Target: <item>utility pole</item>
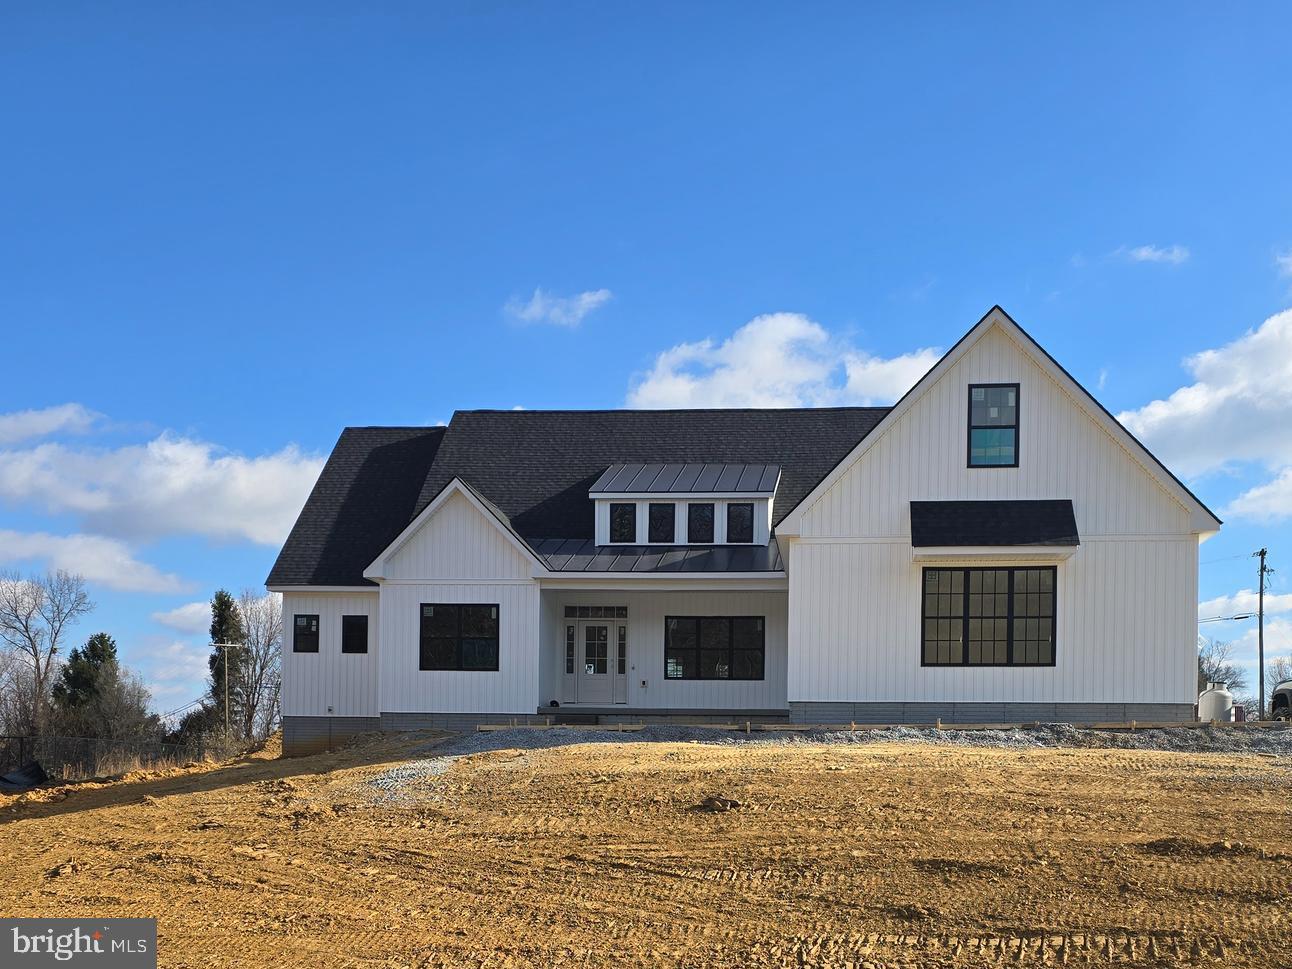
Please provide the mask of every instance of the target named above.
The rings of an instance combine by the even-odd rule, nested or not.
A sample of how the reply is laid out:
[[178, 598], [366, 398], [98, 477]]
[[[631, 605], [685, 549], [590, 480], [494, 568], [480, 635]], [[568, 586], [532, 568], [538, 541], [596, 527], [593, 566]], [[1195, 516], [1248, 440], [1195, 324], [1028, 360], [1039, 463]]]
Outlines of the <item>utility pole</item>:
[[1274, 571], [1266, 566], [1267, 549], [1263, 547], [1253, 554], [1259, 559], [1258, 576], [1258, 663], [1260, 719], [1264, 720], [1266, 711], [1265, 698], [1265, 676], [1263, 622], [1264, 616], [1263, 602], [1267, 573]]

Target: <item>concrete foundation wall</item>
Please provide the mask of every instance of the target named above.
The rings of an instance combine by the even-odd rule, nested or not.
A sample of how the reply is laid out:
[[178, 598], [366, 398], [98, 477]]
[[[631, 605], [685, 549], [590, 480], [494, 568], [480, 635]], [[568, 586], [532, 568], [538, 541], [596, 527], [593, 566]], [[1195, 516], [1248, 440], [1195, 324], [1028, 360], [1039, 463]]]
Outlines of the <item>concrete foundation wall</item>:
[[350, 717], [284, 716], [283, 721], [283, 756], [301, 756], [330, 749], [361, 733], [376, 731], [382, 728], [378, 717]]
[[952, 724], [1032, 722], [1055, 722], [1078, 723], [1144, 721], [1186, 721], [1194, 719], [1194, 707], [1190, 704], [1154, 703], [1000, 703], [978, 702], [946, 703], [909, 702], [790, 702], [790, 718], [792, 722], [813, 724], [868, 723], [933, 723], [937, 720]]

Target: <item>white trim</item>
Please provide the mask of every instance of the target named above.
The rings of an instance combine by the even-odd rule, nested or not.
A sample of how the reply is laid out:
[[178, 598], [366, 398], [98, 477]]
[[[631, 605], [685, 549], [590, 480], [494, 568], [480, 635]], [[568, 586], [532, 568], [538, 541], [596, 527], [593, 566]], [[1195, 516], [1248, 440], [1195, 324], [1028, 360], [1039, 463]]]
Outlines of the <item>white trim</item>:
[[511, 545], [537, 567], [541, 568], [542, 564], [530, 548], [505, 527], [495, 514], [478, 499], [470, 488], [459, 477], [454, 477], [441, 491], [372, 562], [364, 571], [363, 577], [376, 580], [385, 578], [384, 573], [387, 560], [400, 550], [445, 503], [454, 494], [462, 495], [478, 512], [484, 516]]
[[607, 573], [587, 574], [587, 579], [581, 580], [557, 573], [539, 578], [541, 591], [560, 590], [585, 592], [608, 591], [622, 592], [641, 591], [647, 585], [650, 591], [788, 591], [788, 583], [784, 573], [753, 574], [749, 573], [672, 573], [662, 575], [653, 581], [643, 582], [639, 579], [606, 579]]
[[1035, 563], [1039, 562], [1058, 563], [1071, 557], [1077, 550], [1076, 546], [950, 546], [946, 547], [912, 547], [912, 562], [978, 561]]
[[1092, 398], [1040, 348], [999, 306], [994, 306], [949, 352], [945, 354], [849, 453], [782, 520], [776, 530], [777, 535], [798, 536], [803, 514], [836, 484], [894, 424], [922, 398], [934, 384], [994, 327], [998, 327], [1024, 355], [1056, 383], [1079, 408], [1117, 442], [1126, 454], [1148, 473], [1165, 492], [1191, 512], [1191, 524], [1194, 532], [1204, 535], [1216, 532], [1219, 526], [1213, 516], [1178, 482], [1169, 476], [1124, 427], [1094, 402]]
[[320, 585], [316, 586], [308, 585], [266, 585], [267, 591], [276, 593], [303, 594], [330, 594], [334, 593], [355, 594], [363, 593], [377, 595], [380, 590], [380, 586], [334, 586]]
[[382, 587], [442, 585], [447, 586], [467, 584], [510, 585], [531, 585], [536, 579], [530, 578], [469, 577], [471, 578], [390, 579], [381, 579]]

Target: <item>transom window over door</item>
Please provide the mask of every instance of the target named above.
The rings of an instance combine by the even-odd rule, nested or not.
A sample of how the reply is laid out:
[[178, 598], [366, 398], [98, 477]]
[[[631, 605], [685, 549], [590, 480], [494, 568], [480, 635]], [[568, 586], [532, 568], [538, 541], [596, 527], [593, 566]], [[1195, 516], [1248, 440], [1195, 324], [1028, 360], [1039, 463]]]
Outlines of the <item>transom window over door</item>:
[[1055, 662], [1056, 598], [1057, 569], [1053, 566], [1034, 568], [923, 569], [921, 665], [1016, 666], [1053, 666]]
[[968, 467], [1018, 467], [1019, 384], [974, 384], [969, 386]]

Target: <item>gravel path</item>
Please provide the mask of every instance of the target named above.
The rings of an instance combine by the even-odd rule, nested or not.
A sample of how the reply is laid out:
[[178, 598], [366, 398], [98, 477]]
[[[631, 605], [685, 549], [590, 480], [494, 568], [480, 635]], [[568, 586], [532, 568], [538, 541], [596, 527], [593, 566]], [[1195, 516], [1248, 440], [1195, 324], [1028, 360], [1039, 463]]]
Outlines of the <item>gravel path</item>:
[[1061, 723], [1000, 730], [952, 731], [899, 726], [875, 730], [764, 732], [750, 734], [693, 726], [651, 725], [636, 731], [573, 729], [557, 727], [546, 729], [516, 729], [462, 734], [414, 751], [417, 756], [367, 781], [382, 800], [403, 800], [409, 787], [445, 773], [460, 758], [500, 750], [539, 750], [577, 744], [610, 743], [697, 743], [727, 746], [794, 746], [798, 745], [900, 743], [1018, 749], [1071, 747], [1174, 751], [1178, 752], [1256, 754], [1292, 758], [1292, 728], [1175, 728], [1131, 732], [1094, 730]]

